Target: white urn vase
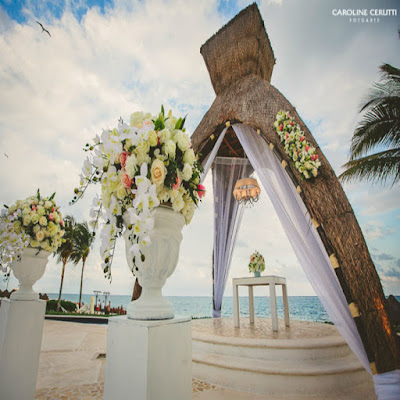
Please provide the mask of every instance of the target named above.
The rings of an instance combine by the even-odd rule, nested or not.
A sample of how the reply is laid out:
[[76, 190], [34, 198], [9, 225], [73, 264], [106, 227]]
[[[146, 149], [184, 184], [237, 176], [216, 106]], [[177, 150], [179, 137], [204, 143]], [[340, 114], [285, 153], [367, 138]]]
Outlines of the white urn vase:
[[10, 297], [13, 300], [39, 300], [39, 294], [33, 290], [33, 286], [44, 274], [50, 253], [46, 251], [30, 247], [28, 247], [23, 252], [21, 259], [13, 261], [11, 268], [15, 276], [18, 280], [20, 284], [20, 287], [18, 291], [12, 293]]
[[[151, 239], [151, 244], [147, 246], [144, 253], [145, 259], [141, 266], [137, 267], [133, 265], [133, 256], [129, 251], [132, 245], [131, 231], [126, 229], [124, 233], [126, 255], [129, 267], [137, 278], [142, 288], [140, 299], [131, 302], [127, 308], [127, 315], [129, 319], [146, 320], [155, 320], [170, 319], [174, 317], [174, 310], [172, 304], [162, 296], [162, 290], [167, 278], [171, 276], [175, 269], [178, 261], [180, 244], [182, 240], [182, 229], [185, 223], [185, 220], [182, 214], [175, 212], [172, 208], [164, 206], [160, 206], [155, 209], [154, 216], [154, 227]], [[129, 225], [129, 217], [125, 213], [124, 218], [125, 227]]]

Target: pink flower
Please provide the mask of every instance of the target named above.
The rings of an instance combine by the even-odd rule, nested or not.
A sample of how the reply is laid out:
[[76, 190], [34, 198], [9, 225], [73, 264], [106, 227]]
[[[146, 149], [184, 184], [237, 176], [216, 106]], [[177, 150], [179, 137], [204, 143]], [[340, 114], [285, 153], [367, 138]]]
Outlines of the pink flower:
[[301, 136], [300, 139], [301, 142], [305, 140], [305, 137], [303, 136]]
[[56, 207], [53, 207], [52, 212], [55, 212], [56, 211]]
[[60, 223], [63, 228], [64, 226], [64, 221], [62, 220], [61, 219]]
[[123, 174], [121, 177], [121, 182], [124, 187], [130, 189], [132, 185], [133, 181], [127, 174]]
[[181, 184], [181, 180], [179, 176], [177, 176], [175, 182], [172, 186], [173, 191], [174, 190], [178, 190], [179, 189]]
[[198, 187], [198, 194], [199, 198], [203, 198], [204, 197], [206, 193], [205, 186], [201, 184], [199, 184]]
[[316, 154], [314, 155], [312, 155], [311, 159], [312, 157], [312, 160], [316, 161], [314, 160], [318, 159], [318, 155]]
[[286, 134], [286, 138], [289, 138], [289, 134], [287, 132]]
[[51, 221], [54, 221], [55, 218], [53, 213], [50, 213], [48, 217]]
[[281, 123], [279, 128], [281, 132], [283, 129], [283, 124], [282, 125]]
[[122, 168], [125, 169], [126, 160], [127, 158], [130, 154], [128, 152], [124, 151], [120, 154], [120, 157], [119, 157]]
[[311, 148], [308, 146], [309, 145], [305, 146], [305, 151], [307, 151]]
[[34, 205], [32, 205], [32, 209], [33, 211], [37, 211], [37, 207]]

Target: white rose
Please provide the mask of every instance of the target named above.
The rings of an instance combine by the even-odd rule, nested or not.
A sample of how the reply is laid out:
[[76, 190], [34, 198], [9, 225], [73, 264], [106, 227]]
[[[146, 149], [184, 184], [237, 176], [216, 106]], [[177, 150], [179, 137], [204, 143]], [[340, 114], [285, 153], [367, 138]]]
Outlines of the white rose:
[[193, 149], [189, 149], [185, 151], [183, 158], [183, 162], [188, 164], [193, 165], [195, 160], [195, 155]]
[[25, 215], [29, 214], [31, 210], [31, 209], [27, 207], [22, 210], [22, 214]]
[[36, 213], [34, 213], [31, 218], [31, 220], [33, 224], [37, 224], [39, 220], [39, 215]]
[[40, 243], [39, 242], [35, 240], [31, 240], [30, 245], [31, 247], [36, 248], [40, 246]]
[[193, 217], [196, 207], [192, 201], [188, 202], [186, 202], [181, 212], [185, 218], [186, 224], [189, 224], [191, 221]]
[[149, 135], [148, 140], [151, 147], [153, 147], [157, 146], [158, 142], [158, 137], [155, 131], [151, 130], [150, 132], [149, 130]]
[[155, 159], [152, 164], [151, 169], [151, 179], [152, 183], [158, 185], [162, 185], [164, 182], [167, 172], [167, 170], [164, 164], [161, 160], [157, 159]]
[[180, 192], [181, 191], [175, 190], [177, 191], [172, 191], [171, 196], [172, 207], [175, 212], [179, 212], [183, 209], [184, 205], [183, 197], [182, 196]]
[[171, 190], [163, 186], [158, 186], [161, 188], [157, 195], [158, 199], [159, 199], [160, 203], [165, 203], [169, 201], [171, 196]]
[[176, 118], [171, 116], [171, 117], [168, 118], [165, 122], [165, 124], [171, 131], [174, 130], [177, 122], [177, 119]]
[[43, 241], [43, 240], [45, 236], [45, 235], [44, 231], [40, 230], [36, 233], [36, 240], [39, 242]]
[[181, 151], [184, 152], [189, 149], [190, 141], [189, 137], [183, 131], [179, 137], [177, 144]]
[[125, 168], [126, 172], [131, 179], [135, 176], [136, 171], [137, 167], [137, 160], [135, 155], [131, 155], [126, 159]]
[[128, 140], [127, 138], [125, 142], [124, 149], [127, 151], [129, 151], [130, 147], [131, 149], [132, 144], [132, 140], [128, 138]]
[[313, 168], [311, 172], [314, 177], [316, 177], [318, 173], [317, 168]]
[[163, 149], [164, 154], [171, 158], [175, 158], [176, 149], [176, 145], [175, 144], [172, 140], [169, 140], [164, 144]]
[[136, 154], [139, 155], [144, 155], [148, 153], [150, 149], [150, 145], [148, 141], [144, 140], [141, 140], [138, 144], [136, 148], [135, 149]]
[[24, 215], [23, 218], [23, 225], [26, 226], [30, 224], [31, 220], [31, 216], [28, 214], [26, 215]]
[[53, 204], [51, 201], [46, 201], [44, 205], [45, 208], [48, 209], [52, 208]]
[[140, 129], [143, 125], [144, 116], [143, 112], [133, 112], [135, 113], [131, 114], [130, 121], [131, 126], [134, 126]]
[[117, 190], [117, 198], [121, 200], [122, 200], [126, 197], [127, 193], [126, 189], [122, 186], [118, 186], [120, 187]]
[[141, 153], [137, 155], [137, 161], [138, 165], [143, 165], [141, 164], [145, 163], [149, 165], [151, 163], [151, 159], [149, 155], [147, 154], [141, 154]]
[[193, 174], [193, 171], [191, 166], [187, 163], [185, 163], [182, 172], [182, 179], [186, 181], [189, 181], [191, 178]]
[[160, 143], [162, 144], [166, 142], [171, 139], [171, 134], [169, 130], [168, 129], [164, 129], [158, 133], [158, 135], [160, 139]]
[[43, 216], [45, 214], [45, 210], [43, 206], [39, 205], [37, 209], [37, 212], [39, 216]]

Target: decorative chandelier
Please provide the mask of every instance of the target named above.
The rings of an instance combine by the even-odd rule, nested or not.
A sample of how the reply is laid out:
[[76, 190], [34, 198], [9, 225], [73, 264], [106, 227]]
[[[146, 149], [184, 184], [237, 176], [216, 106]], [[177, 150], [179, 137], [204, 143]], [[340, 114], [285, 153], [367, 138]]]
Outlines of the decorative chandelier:
[[256, 179], [250, 178], [243, 178], [238, 180], [235, 186], [233, 193], [234, 198], [237, 200], [239, 204], [252, 205], [259, 200], [259, 196], [261, 191]]

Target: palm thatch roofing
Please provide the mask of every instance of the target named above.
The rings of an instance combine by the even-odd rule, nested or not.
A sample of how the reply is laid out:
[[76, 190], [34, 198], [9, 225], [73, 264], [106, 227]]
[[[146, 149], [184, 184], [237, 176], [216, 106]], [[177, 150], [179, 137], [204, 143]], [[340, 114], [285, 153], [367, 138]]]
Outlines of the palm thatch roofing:
[[[211, 81], [217, 96], [213, 103], [192, 135], [192, 143], [195, 151], [200, 152], [203, 159], [212, 149], [216, 140], [228, 121], [232, 124], [238, 122], [245, 124], [259, 131], [267, 145], [273, 145], [275, 154], [279, 159], [287, 162], [286, 170], [295, 185], [315, 225], [332, 263], [355, 321], [374, 373], [381, 373], [399, 368], [399, 346], [385, 306], [385, 298], [379, 278], [371, 258], [364, 238], [351, 206], [335, 173], [311, 133], [289, 101], [274, 87], [270, 84], [270, 80], [275, 59], [262, 19], [256, 4], [252, 4], [241, 12], [200, 48], [210, 75]], [[289, 111], [304, 132], [307, 141], [315, 147], [322, 165], [316, 178], [311, 180], [302, 179], [292, 162], [286, 154], [273, 125], [279, 110]], [[227, 134], [218, 156], [243, 157], [243, 150], [234, 133], [231, 129]]]

